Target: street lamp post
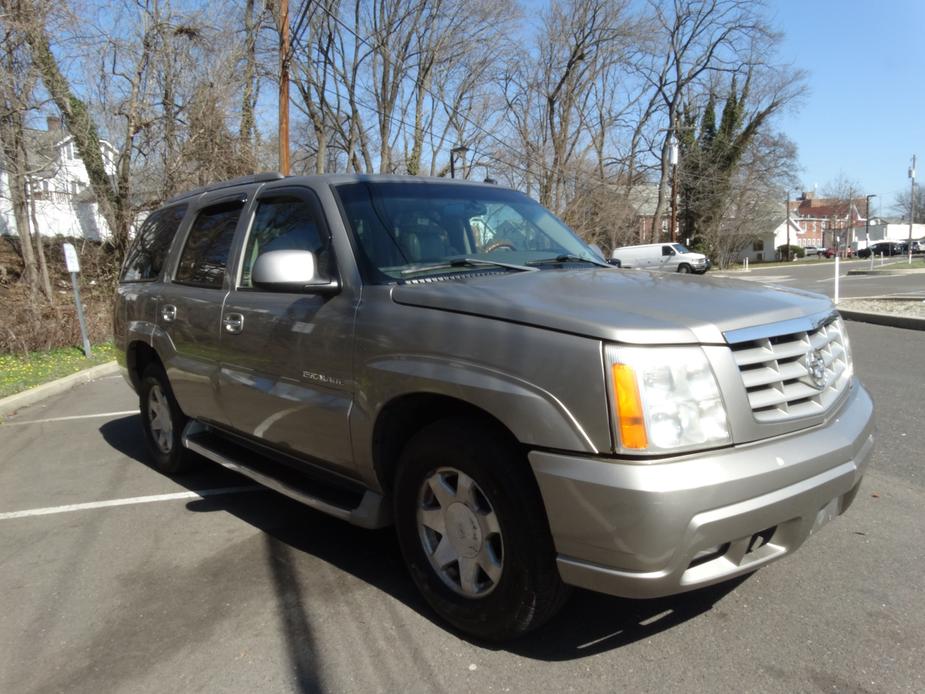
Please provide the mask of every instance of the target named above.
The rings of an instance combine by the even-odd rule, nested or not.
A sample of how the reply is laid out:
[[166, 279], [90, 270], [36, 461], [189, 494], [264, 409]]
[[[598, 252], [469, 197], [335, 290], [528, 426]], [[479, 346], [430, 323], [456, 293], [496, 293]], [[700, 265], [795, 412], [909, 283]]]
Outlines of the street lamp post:
[[679, 145], [676, 139], [672, 135], [669, 153], [669, 161], [672, 170], [671, 189], [671, 209], [669, 235], [669, 241], [673, 243], [676, 241], [677, 205], [677, 174], [679, 158]]
[[789, 262], [791, 258], [790, 239], [790, 206], [789, 191], [788, 189], [785, 202], [786, 208], [786, 244], [785, 259]]
[[909, 231], [907, 244], [908, 256], [908, 263], [912, 264], [912, 241], [915, 212], [915, 197], [916, 157], [914, 154], [912, 158], [912, 163], [908, 171], [908, 176], [911, 180], [910, 203], [910, 208]]
[[455, 179], [455, 162], [458, 155], [463, 161], [463, 178], [466, 178], [465, 163], [465, 156], [469, 150], [467, 146], [463, 145], [459, 145], [451, 149], [450, 154], [450, 168], [451, 178]]
[[870, 250], [869, 232], [870, 220], [870, 200], [878, 195], [874, 194], [868, 194], [866, 198], [865, 232], [865, 236], [867, 248], [870, 253], [871, 261], [871, 267], [873, 264], [873, 254]]

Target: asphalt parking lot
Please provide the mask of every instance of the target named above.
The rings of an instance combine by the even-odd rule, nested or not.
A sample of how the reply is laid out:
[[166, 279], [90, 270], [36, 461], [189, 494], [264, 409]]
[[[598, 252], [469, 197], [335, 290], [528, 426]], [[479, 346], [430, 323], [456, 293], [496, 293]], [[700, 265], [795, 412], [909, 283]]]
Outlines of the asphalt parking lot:
[[171, 481], [145, 465], [135, 397], [119, 376], [104, 378], [20, 411], [0, 426], [0, 692], [462, 692], [616, 691], [771, 692], [925, 692], [925, 441], [923, 371], [918, 365], [925, 350], [925, 333], [849, 323], [857, 370], [876, 399], [880, 436], [871, 467], [853, 508], [809, 540], [799, 552], [742, 580], [670, 599], [630, 601], [578, 591], [563, 613], [541, 631], [502, 648], [464, 640], [434, 620], [406, 576], [392, 532], [360, 530], [307, 509], [208, 463], [194, 475]]

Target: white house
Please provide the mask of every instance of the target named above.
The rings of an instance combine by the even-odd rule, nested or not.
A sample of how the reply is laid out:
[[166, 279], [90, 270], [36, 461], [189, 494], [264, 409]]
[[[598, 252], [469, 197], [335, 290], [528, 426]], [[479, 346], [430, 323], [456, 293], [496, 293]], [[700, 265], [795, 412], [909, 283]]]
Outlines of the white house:
[[796, 220], [789, 218], [781, 221], [773, 230], [764, 232], [755, 240], [741, 249], [738, 255], [738, 262], [743, 262], [747, 257], [750, 263], [773, 261], [777, 259], [776, 248], [786, 245], [788, 240], [787, 233], [788, 223], [790, 227], [790, 245], [802, 245], [798, 239], [798, 235], [802, 235], [802, 231]]
[[[89, 186], [89, 179], [85, 165], [79, 155], [72, 136], [62, 127], [59, 119], [48, 117], [46, 130], [27, 129], [26, 135], [29, 169], [26, 197], [30, 213], [30, 229], [45, 236], [65, 236], [100, 240], [109, 237], [109, 228], [99, 211]], [[17, 231], [10, 195], [10, 176], [0, 168], [0, 235], [16, 235]], [[101, 150], [107, 173], [111, 176], [115, 173], [116, 150], [109, 142], [101, 141]]]

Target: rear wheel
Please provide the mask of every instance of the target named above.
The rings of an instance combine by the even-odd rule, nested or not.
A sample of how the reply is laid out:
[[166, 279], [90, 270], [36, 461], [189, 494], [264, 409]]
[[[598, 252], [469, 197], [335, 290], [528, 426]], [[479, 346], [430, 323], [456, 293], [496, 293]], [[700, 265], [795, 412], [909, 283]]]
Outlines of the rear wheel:
[[552, 540], [536, 484], [518, 449], [497, 432], [475, 420], [454, 418], [432, 424], [413, 437], [402, 453], [394, 491], [394, 514], [401, 548], [413, 580], [429, 604], [441, 617], [469, 635], [495, 641], [511, 639], [543, 624], [559, 610], [569, 593], [558, 574]]
[[191, 454], [182, 445], [182, 432], [188, 420], [177, 404], [165, 372], [159, 364], [152, 364], [145, 369], [139, 392], [140, 409], [147, 448], [155, 467], [165, 474], [178, 474], [189, 468]]

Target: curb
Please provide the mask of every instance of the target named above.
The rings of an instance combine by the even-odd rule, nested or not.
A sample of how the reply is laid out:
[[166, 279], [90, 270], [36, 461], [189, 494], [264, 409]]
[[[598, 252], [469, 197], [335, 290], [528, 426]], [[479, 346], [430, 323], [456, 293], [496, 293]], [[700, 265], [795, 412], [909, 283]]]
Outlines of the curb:
[[845, 310], [837, 307], [840, 315], [846, 319], [854, 321], [893, 327], [916, 330], [925, 330], [925, 318], [920, 318], [887, 314]]
[[0, 399], [0, 417], [9, 415], [19, 409], [36, 403], [44, 399], [64, 392], [78, 385], [118, 372], [118, 365], [116, 361], [111, 361], [75, 373], [50, 382], [39, 385], [25, 391]]

